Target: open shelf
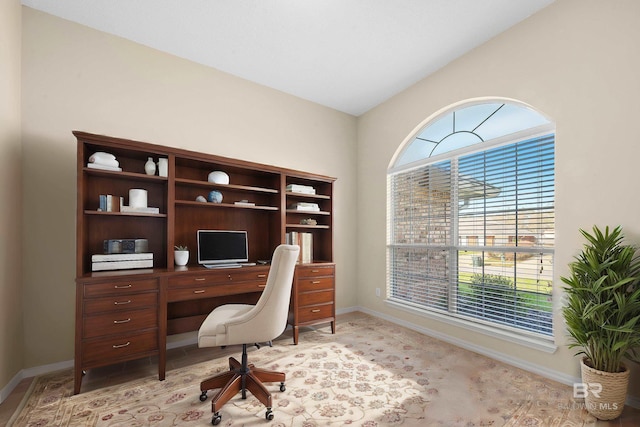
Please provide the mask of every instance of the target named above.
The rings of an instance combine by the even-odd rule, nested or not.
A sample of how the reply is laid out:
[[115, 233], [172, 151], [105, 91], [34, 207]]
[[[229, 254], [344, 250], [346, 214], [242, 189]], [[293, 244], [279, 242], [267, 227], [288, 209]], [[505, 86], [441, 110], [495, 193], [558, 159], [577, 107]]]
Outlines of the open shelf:
[[180, 200], [176, 200], [176, 205], [188, 206], [202, 208], [225, 208], [248, 209], [264, 210], [273, 211], [278, 211], [279, 207], [271, 206], [249, 205], [229, 203], [221, 203], [203, 202]]
[[331, 215], [331, 213], [326, 211], [311, 211], [299, 210], [287, 209], [286, 212], [288, 214], [312, 215]]
[[288, 228], [311, 229], [330, 229], [330, 226], [326, 225], [322, 225], [320, 224], [316, 225], [296, 224], [286, 224], [287, 229]]
[[139, 173], [123, 171], [115, 171], [100, 169], [96, 169], [92, 168], [84, 167], [82, 171], [88, 175], [103, 176], [108, 177], [114, 179], [120, 179], [142, 181], [149, 181], [154, 182], [167, 181], [169, 178], [155, 175], [150, 175]]
[[90, 215], [111, 216], [118, 217], [122, 216], [137, 217], [149, 217], [166, 218], [168, 215], [160, 213], [159, 214], [139, 212], [112, 212], [92, 210], [85, 210], [83, 214]]
[[312, 194], [293, 192], [286, 192], [287, 197], [301, 198], [304, 199], [315, 199], [330, 200], [332, 196], [317, 194]]
[[[288, 232], [295, 231], [313, 233], [317, 256], [329, 261], [333, 259], [332, 213], [333, 209], [333, 186], [335, 178], [316, 174], [149, 143], [80, 132], [73, 132], [78, 140], [78, 156], [77, 169], [79, 178], [78, 199], [79, 210], [77, 248], [80, 253], [77, 274], [78, 278], [91, 272], [90, 255], [102, 246], [102, 239], [137, 238], [139, 233], [153, 242], [155, 265], [169, 268], [174, 265], [173, 245], [188, 245], [194, 257], [197, 244], [195, 236], [198, 229], [245, 230], [249, 231], [249, 249], [255, 259], [268, 259], [277, 245], [286, 242]], [[109, 212], [99, 210], [101, 194], [122, 198], [126, 206], [130, 204], [128, 198], [131, 189], [144, 189], [148, 195], [147, 206], [160, 208], [160, 213], [136, 212]], [[104, 152], [115, 155], [123, 171], [114, 171], [87, 167], [89, 159], [95, 152]], [[150, 157], [155, 161], [161, 158], [167, 158], [167, 176], [149, 175], [145, 174], [145, 164]], [[224, 172], [228, 178], [228, 184], [208, 182], [208, 178], [212, 171]], [[319, 206], [319, 211], [298, 210], [293, 207], [301, 202]], [[196, 201], [209, 198], [212, 191], [221, 192], [221, 203]], [[286, 189], [296, 185], [308, 187], [314, 194]], [[299, 224], [305, 218], [314, 218], [317, 225]]]
[[242, 185], [226, 184], [218, 184], [205, 181], [194, 180], [181, 178], [176, 178], [175, 180], [176, 184], [181, 184], [205, 188], [214, 188], [222, 190], [228, 189], [229, 190], [243, 191], [255, 193], [262, 193], [277, 194], [280, 192], [276, 189], [266, 188], [251, 186]]

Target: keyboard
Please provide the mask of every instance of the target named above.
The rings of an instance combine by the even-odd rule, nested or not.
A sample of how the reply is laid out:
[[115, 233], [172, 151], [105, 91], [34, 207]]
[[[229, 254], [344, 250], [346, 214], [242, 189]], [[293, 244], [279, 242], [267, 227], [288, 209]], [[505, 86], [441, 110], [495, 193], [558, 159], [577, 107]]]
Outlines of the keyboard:
[[238, 268], [242, 267], [242, 265], [237, 263], [232, 263], [234, 264], [203, 264], [203, 266], [209, 269], [214, 269], [233, 268]]

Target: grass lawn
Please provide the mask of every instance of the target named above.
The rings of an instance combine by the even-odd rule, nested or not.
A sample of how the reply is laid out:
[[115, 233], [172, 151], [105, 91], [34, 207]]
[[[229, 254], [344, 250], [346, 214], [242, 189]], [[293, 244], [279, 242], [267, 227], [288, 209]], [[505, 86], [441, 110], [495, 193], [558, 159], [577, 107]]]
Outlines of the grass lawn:
[[[551, 287], [548, 287], [548, 292], [542, 293], [538, 291], [540, 285], [535, 279], [519, 278], [518, 281], [518, 294], [526, 306], [533, 308], [541, 309], [548, 312], [552, 312], [551, 291]], [[471, 294], [471, 288], [470, 284], [472, 280], [473, 273], [460, 272], [458, 276], [458, 291], [463, 294]]]

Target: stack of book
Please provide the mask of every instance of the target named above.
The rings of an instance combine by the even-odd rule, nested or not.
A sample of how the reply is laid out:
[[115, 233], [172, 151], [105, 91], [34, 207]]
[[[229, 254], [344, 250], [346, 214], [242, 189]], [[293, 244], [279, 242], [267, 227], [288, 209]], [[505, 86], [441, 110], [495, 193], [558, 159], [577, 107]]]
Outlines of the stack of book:
[[301, 202], [297, 202], [289, 205], [289, 209], [301, 211], [305, 211], [318, 212], [320, 211], [319, 205], [316, 203]]
[[313, 262], [313, 234], [306, 232], [288, 232], [286, 235], [286, 244], [297, 245], [300, 247], [300, 251], [299, 255], [298, 262], [304, 264]]
[[159, 214], [159, 208], [157, 207], [132, 207], [124, 205], [121, 205], [120, 209], [122, 213], [123, 212], [144, 213], [155, 214]]
[[121, 269], [153, 268], [153, 253], [121, 253], [119, 254], [98, 254], [92, 255], [92, 271], [123, 270]]
[[99, 211], [108, 212], [138, 213], [159, 214], [159, 207], [133, 207], [124, 205], [124, 198], [108, 194], [104, 195], [100, 194], [99, 197]]
[[123, 203], [123, 198], [109, 194], [105, 195], [100, 194], [99, 197], [99, 206], [98, 210], [105, 212], [121, 212], [121, 207]]
[[316, 195], [316, 191], [313, 187], [309, 186], [302, 185], [296, 184], [288, 184], [285, 191], [290, 192], [308, 194]]

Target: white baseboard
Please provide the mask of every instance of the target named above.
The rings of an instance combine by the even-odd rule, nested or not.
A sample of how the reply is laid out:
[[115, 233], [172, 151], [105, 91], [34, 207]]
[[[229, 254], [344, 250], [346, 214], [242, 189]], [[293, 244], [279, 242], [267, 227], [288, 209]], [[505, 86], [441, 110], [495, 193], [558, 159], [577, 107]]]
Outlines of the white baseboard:
[[5, 387], [0, 390], [0, 403], [4, 402], [4, 401], [11, 393], [15, 388], [25, 377], [23, 371], [19, 371], [9, 382]]
[[2, 403], [11, 393], [23, 379], [32, 377], [73, 367], [73, 360], [69, 360], [61, 362], [24, 369], [18, 372], [0, 392], [0, 403]]
[[171, 349], [189, 346], [190, 345], [197, 344], [197, 331], [192, 333], [185, 333], [180, 339], [167, 343], [166, 346], [167, 350]]

